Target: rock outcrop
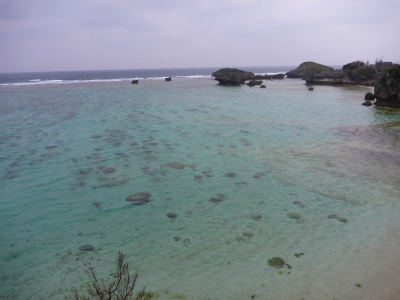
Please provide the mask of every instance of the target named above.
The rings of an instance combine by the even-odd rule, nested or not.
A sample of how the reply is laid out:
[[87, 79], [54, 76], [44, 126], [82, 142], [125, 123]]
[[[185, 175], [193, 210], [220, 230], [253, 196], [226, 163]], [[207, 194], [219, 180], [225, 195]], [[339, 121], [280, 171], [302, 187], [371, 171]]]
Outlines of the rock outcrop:
[[166, 76], [165, 81], [171, 81], [173, 79], [171, 77], [167, 77]]
[[252, 87], [256, 85], [260, 85], [264, 82], [260, 80], [251, 80], [246, 84], [251, 87]]
[[375, 99], [375, 95], [373, 93], [369, 92], [367, 92], [365, 96], [365, 99], [363, 100], [374, 100]]
[[375, 104], [379, 106], [397, 107], [400, 108], [400, 67], [398, 64], [397, 66], [390, 68], [386, 70], [380, 71], [377, 72], [377, 76], [375, 82], [374, 90], [375, 96], [377, 100]]
[[335, 70], [333, 68], [326, 66], [313, 62], [305, 62], [301, 64], [297, 68], [286, 73], [287, 78], [305, 78], [312, 75], [314, 77], [321, 77], [319, 78], [331, 77]]
[[139, 80], [132, 80], [132, 82], [130, 83], [134, 84], [138, 84]]
[[251, 72], [247, 72], [242, 70], [237, 69], [225, 68], [212, 73], [212, 74], [219, 83], [221, 85], [239, 85], [244, 84], [245, 81], [251, 78], [255, 77], [255, 74]]

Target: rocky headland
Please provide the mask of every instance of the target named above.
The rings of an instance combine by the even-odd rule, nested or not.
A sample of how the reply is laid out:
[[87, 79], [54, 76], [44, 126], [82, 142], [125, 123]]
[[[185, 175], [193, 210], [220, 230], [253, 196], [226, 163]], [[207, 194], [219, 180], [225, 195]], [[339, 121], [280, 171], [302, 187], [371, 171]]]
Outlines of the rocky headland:
[[301, 78], [306, 81], [307, 84], [320, 85], [355, 85], [374, 86], [378, 72], [383, 71], [396, 65], [392, 63], [378, 60], [373, 64], [369, 64], [369, 62], [356, 61], [343, 65], [342, 69], [338, 69], [336, 70], [330, 67], [312, 62], [304, 62], [297, 68], [286, 73], [288, 78]]
[[375, 84], [374, 89], [374, 95], [376, 99], [375, 105], [380, 106], [395, 107], [400, 108], [400, 66], [398, 65], [393, 67], [386, 70], [382, 70], [377, 72]]

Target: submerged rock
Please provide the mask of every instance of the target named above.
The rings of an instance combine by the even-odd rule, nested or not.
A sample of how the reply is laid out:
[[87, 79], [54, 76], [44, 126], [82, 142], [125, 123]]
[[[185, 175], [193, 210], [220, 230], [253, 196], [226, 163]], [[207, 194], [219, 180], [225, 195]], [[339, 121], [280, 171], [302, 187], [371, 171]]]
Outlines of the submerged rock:
[[111, 167], [106, 167], [108, 168], [104, 168], [103, 171], [105, 173], [112, 173], [116, 170], [115, 169]]
[[298, 220], [301, 219], [301, 215], [297, 213], [287, 213], [287, 216], [290, 218]]
[[334, 214], [330, 214], [329, 216], [328, 214], [328, 218], [332, 219], [336, 219], [340, 221], [340, 222], [347, 223], [347, 219], [342, 217], [337, 216], [339, 215]]
[[242, 235], [248, 238], [250, 238], [254, 237], [254, 234], [249, 232], [244, 232]]
[[165, 165], [171, 167], [172, 167], [172, 168], [181, 170], [185, 168], [186, 165], [185, 164], [177, 163], [169, 163]]
[[263, 217], [259, 214], [257, 215], [252, 215], [251, 217], [252, 219], [257, 221], [261, 219]]
[[85, 244], [87, 245], [83, 245], [79, 247], [79, 251], [90, 251], [94, 250], [94, 246], [90, 244]]
[[364, 106], [371, 106], [372, 105], [371, 101], [365, 101], [365, 102], [361, 104]]
[[211, 196], [210, 201], [214, 203], [218, 203], [222, 201], [222, 197], [212, 197]]
[[133, 204], [144, 204], [148, 202], [149, 202], [150, 196], [150, 194], [148, 193], [136, 193], [131, 195], [126, 198], [126, 201], [130, 202]]
[[232, 172], [229, 172], [225, 174], [226, 177], [235, 178], [236, 177], [236, 173]]
[[278, 257], [274, 257], [268, 260], [268, 264], [271, 266], [278, 267], [282, 267], [285, 265], [285, 261], [282, 258]]
[[177, 217], [177, 214], [173, 213], [169, 213], [166, 215], [168, 218], [172, 218], [173, 219]]
[[293, 204], [296, 205], [300, 206], [302, 208], [306, 207], [305, 206], [302, 202], [298, 201], [294, 201]]
[[266, 173], [260, 172], [255, 174], [254, 173], [253, 178], [259, 178], [266, 175], [264, 174]]

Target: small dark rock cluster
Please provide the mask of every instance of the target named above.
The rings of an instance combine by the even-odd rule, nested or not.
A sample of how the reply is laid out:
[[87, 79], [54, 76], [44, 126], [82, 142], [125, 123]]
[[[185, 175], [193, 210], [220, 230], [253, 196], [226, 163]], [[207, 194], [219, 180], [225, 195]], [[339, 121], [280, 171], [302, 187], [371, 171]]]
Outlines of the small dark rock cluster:
[[150, 198], [150, 194], [148, 193], [135, 193], [137, 194], [133, 194], [127, 197], [126, 200], [127, 201], [133, 204], [139, 205], [148, 203]]

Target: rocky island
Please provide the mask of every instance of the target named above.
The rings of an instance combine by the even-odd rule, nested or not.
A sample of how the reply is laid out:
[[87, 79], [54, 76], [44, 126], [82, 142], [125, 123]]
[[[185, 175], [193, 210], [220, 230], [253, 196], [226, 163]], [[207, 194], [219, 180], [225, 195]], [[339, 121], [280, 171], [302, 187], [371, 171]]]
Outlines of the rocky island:
[[267, 74], [261, 75], [256, 75], [252, 72], [245, 71], [234, 68], [224, 68], [212, 73], [212, 76], [218, 81], [220, 85], [236, 86], [239, 85], [244, 84], [246, 80], [249, 80], [255, 82], [248, 85], [252, 86], [260, 84], [260, 79], [267, 79], [271, 80], [276, 79], [283, 79], [285, 76], [285, 74], [275, 74], [271, 75]]
[[221, 85], [227, 85], [234, 86], [244, 84], [246, 80], [247, 80], [255, 76], [255, 74], [251, 72], [248, 72], [234, 68], [233, 69], [229, 68], [224, 68], [212, 73], [212, 74], [219, 83]]

